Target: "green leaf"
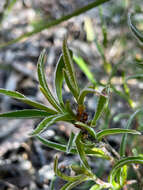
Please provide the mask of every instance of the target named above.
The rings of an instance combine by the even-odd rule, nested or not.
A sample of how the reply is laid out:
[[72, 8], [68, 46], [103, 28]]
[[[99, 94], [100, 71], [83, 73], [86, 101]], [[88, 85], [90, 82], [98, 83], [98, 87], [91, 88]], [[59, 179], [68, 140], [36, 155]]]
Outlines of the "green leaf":
[[29, 99], [25, 97], [25, 96], [18, 92], [8, 90], [4, 89], [1, 89], [0, 87], [0, 94], [6, 95], [12, 98], [18, 99], [19, 100], [27, 104], [39, 109], [49, 112], [50, 114], [54, 114], [58, 113], [56, 111], [52, 109], [47, 107], [47, 106], [44, 105], [35, 101]]
[[122, 134], [129, 133], [127, 134], [141, 135], [141, 133], [135, 130], [125, 129], [118, 128], [114, 128], [112, 129], [105, 129], [97, 133], [97, 138], [99, 141], [104, 137], [110, 135], [114, 135], [124, 133]]
[[91, 190], [101, 190], [102, 188], [100, 185], [96, 184], [97, 185], [93, 185], [90, 189]]
[[73, 58], [74, 60], [77, 64], [87, 77], [91, 83], [95, 86], [97, 85], [97, 83], [92, 73], [89, 69], [89, 68], [87, 64], [83, 59], [81, 56], [75, 56], [74, 54]]
[[76, 99], [76, 95], [77, 94], [80, 92], [79, 91], [79, 90], [76, 79], [75, 72], [73, 64], [72, 58], [69, 51], [67, 44], [66, 38], [64, 38], [63, 43], [63, 56], [65, 67], [67, 74], [67, 76], [69, 80], [71, 85], [75, 91], [77, 93], [75, 94], [73, 94], [75, 97]]
[[64, 65], [63, 56], [61, 55], [57, 64], [55, 72], [55, 80], [54, 80], [56, 92], [58, 99], [60, 103], [60, 105], [64, 107], [64, 104], [62, 96], [62, 87], [64, 78], [63, 71]]
[[[104, 94], [101, 93], [94, 89], [90, 88], [86, 88], [82, 90], [79, 95], [78, 100], [78, 104], [82, 105], [84, 103], [84, 99], [87, 94], [91, 93], [95, 93], [96, 95], [100, 95], [104, 96]], [[107, 96], [105, 96], [105, 97], [106, 97]]]
[[67, 151], [66, 149], [67, 153], [70, 153], [70, 151], [74, 143], [75, 137], [74, 133], [72, 132], [71, 132], [69, 140], [67, 146]]
[[104, 18], [102, 6], [100, 6], [99, 9], [99, 14], [101, 22], [102, 28], [103, 42], [102, 43], [105, 48], [107, 47], [108, 40], [107, 37], [107, 28]]
[[37, 117], [35, 118], [42, 117], [46, 117], [51, 115], [53, 115], [48, 112], [34, 109], [26, 109], [24, 110], [18, 110], [5, 113], [0, 113], [0, 117], [13, 118], [30, 118]]
[[32, 133], [31, 135], [36, 135], [40, 133], [46, 129], [51, 125], [58, 121], [64, 121], [71, 120], [70, 116], [67, 114], [56, 114], [58, 115], [53, 115], [45, 118], [45, 119], [40, 122], [40, 123]]
[[93, 128], [92, 128], [84, 123], [80, 122], [76, 122], [75, 124], [78, 125], [84, 129], [95, 139], [96, 137], [96, 133]]
[[38, 61], [37, 69], [39, 84], [40, 82], [40, 89], [49, 102], [56, 110], [61, 112], [61, 109], [58, 103], [54, 97], [53, 96], [48, 86], [45, 75], [44, 70], [44, 65], [47, 59], [46, 50], [43, 50], [40, 55]]
[[[41, 136], [38, 135], [36, 136], [41, 142], [42, 143], [46, 146], [53, 149], [64, 152], [66, 153], [67, 149], [67, 145], [60, 144], [58, 143], [52, 142], [46, 139], [41, 137]], [[93, 147], [95, 148], [89, 149], [90, 148], [86, 149], [85, 147], [85, 152], [87, 155], [94, 156], [102, 158], [109, 160], [110, 158], [109, 156], [104, 153], [104, 151], [99, 148]], [[72, 154], [77, 154], [77, 150], [75, 148], [71, 148], [69, 153]]]
[[[48, 147], [59, 151], [66, 152], [66, 145], [61, 144], [53, 142], [50, 141], [46, 139], [41, 137], [42, 136], [37, 135], [36, 137], [45, 145]], [[75, 154], [77, 153], [76, 149], [73, 149], [73, 147], [70, 151], [70, 153]]]
[[130, 157], [124, 158], [120, 160], [116, 163], [111, 171], [109, 178], [109, 182], [114, 186], [112, 187], [116, 187], [115, 188], [119, 187], [119, 183], [118, 185], [115, 181], [115, 179], [117, 175], [117, 171], [118, 173], [119, 169], [126, 165], [131, 164], [143, 164], [143, 157], [139, 156], [135, 157], [134, 156]]
[[[125, 156], [125, 152], [127, 141], [127, 134], [126, 134], [124, 135], [123, 135], [120, 148], [120, 155], [121, 157]], [[139, 108], [141, 109], [136, 110], [130, 117], [125, 127], [125, 129], [129, 129], [131, 125], [132, 122], [137, 115], [139, 113], [143, 111], [143, 108]]]
[[133, 75], [126, 78], [126, 81], [132, 79], [142, 79], [143, 78], [143, 74], [135, 74], [137, 75]]
[[131, 30], [137, 39], [141, 42], [143, 42], [143, 35], [136, 27], [133, 23], [131, 17], [135, 14], [129, 14], [128, 17], [128, 23]]
[[85, 152], [87, 155], [91, 155], [92, 157], [92, 155], [96, 157], [101, 158], [108, 160], [110, 160], [110, 156], [106, 154], [108, 153], [105, 153], [104, 147], [102, 151], [102, 148], [93, 147], [91, 148], [90, 149], [85, 147]]
[[67, 190], [67, 188], [74, 182], [69, 182], [65, 184], [60, 190]]
[[107, 97], [108, 99], [107, 93], [108, 89], [106, 88], [105, 87], [102, 91], [98, 101], [97, 108], [93, 119], [91, 123], [92, 126], [96, 126], [96, 123], [99, 118], [101, 115], [107, 102]]
[[7, 42], [0, 45], [0, 48], [7, 47], [5, 46], [11, 45], [17, 42], [21, 42], [19, 41], [29, 38], [31, 36], [35, 35], [40, 32], [46, 29], [48, 29], [57, 25], [71, 18], [79, 15], [85, 12], [102, 4], [111, 0], [95, 0], [97, 1], [93, 1], [93, 2], [86, 5], [85, 6], [78, 9], [77, 9], [71, 13], [64, 16], [58, 19], [52, 20], [54, 21], [43, 23], [41, 26], [41, 23], [39, 23], [40, 27], [36, 28], [36, 29], [29, 32], [27, 32], [24, 34], [23, 34], [17, 38]]
[[78, 180], [74, 182], [69, 182], [60, 189], [61, 190], [70, 190], [77, 186], [88, 179], [88, 178], [84, 176], [82, 177]]
[[4, 89], [0, 88], [0, 94], [6, 95], [16, 99], [23, 98], [25, 98], [25, 96], [18, 92]]
[[69, 89], [77, 100], [78, 95], [76, 91], [73, 87], [73, 84], [72, 86], [70, 79], [69, 81], [68, 72], [64, 69], [63, 68], [64, 77], [67, 85]]
[[61, 172], [58, 168], [58, 158], [57, 155], [54, 161], [54, 171], [56, 175], [66, 181], [75, 182], [73, 181], [81, 180], [79, 179], [86, 176], [81, 174], [80, 175], [74, 176], [68, 176]]
[[90, 166], [89, 166], [87, 161], [86, 156], [84, 149], [84, 146], [82, 142], [81, 144], [81, 138], [82, 136], [80, 131], [76, 138], [75, 142], [77, 150], [78, 153], [81, 161], [84, 167], [86, 168], [88, 168], [86, 169], [90, 171]]
[[118, 122], [123, 118], [127, 118], [131, 115], [128, 113], [120, 113], [116, 115], [113, 119], [114, 122]]
[[116, 176], [117, 180], [117, 183], [121, 186], [119, 187], [123, 187], [126, 183], [127, 179], [127, 169], [128, 169], [127, 165], [124, 165], [123, 167], [119, 169]]

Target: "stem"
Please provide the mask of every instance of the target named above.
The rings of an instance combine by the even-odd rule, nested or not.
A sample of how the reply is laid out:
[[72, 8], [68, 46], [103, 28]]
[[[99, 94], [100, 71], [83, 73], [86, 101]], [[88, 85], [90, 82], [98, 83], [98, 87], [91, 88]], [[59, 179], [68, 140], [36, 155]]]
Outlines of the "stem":
[[109, 1], [111, 0], [97, 0], [83, 7], [76, 10], [70, 14], [64, 16], [58, 19], [54, 20], [51, 22], [46, 24], [44, 23], [38, 28], [37, 28], [30, 32], [28, 32], [22, 35], [17, 38], [10, 41], [6, 43], [1, 44], [0, 47], [1, 48], [3, 48], [9, 45], [11, 45], [22, 40], [26, 40], [29, 37], [42, 31], [42, 30], [50, 28], [61, 23], [62, 22], [63, 22], [71, 18], [79, 15], [87, 11], [104, 3]]

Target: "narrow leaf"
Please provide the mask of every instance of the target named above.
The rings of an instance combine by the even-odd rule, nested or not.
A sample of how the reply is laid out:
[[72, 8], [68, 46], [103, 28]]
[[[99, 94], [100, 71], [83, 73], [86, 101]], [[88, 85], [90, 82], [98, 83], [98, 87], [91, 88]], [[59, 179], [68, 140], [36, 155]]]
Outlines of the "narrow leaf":
[[81, 175], [73, 176], [68, 176], [61, 172], [58, 168], [58, 158], [57, 155], [54, 161], [54, 171], [56, 175], [66, 181], [74, 182], [75, 181], [80, 180], [80, 178], [84, 176], [85, 178], [85, 175], [79, 174]]
[[78, 125], [88, 132], [93, 138], [96, 138], [96, 133], [93, 128], [92, 128], [84, 123], [80, 122], [76, 122], [75, 124]]
[[71, 57], [67, 44], [66, 38], [64, 38], [63, 43], [63, 57], [66, 70], [66, 71], [68, 75], [69, 80], [70, 82], [77, 94], [79, 93], [79, 90], [76, 79], [75, 72], [73, 65], [72, 57]]
[[122, 187], [126, 184], [127, 178], [127, 169], [128, 169], [127, 165], [124, 165], [123, 167], [118, 170], [116, 178], [117, 178], [118, 185], [119, 183], [121, 188]]
[[101, 190], [102, 189], [101, 185], [95, 184], [97, 185], [93, 185], [90, 189], [91, 190]]
[[136, 27], [133, 23], [132, 19], [131, 18], [133, 14], [129, 14], [128, 17], [128, 23], [131, 30], [137, 39], [141, 42], [143, 42], [143, 35]]
[[60, 190], [67, 190], [67, 188], [74, 182], [69, 182], [65, 184]]
[[0, 89], [0, 94], [6, 95], [12, 98], [18, 99], [19, 100], [27, 104], [39, 109], [49, 112], [50, 114], [54, 114], [58, 113], [56, 111], [52, 109], [47, 107], [47, 106], [44, 105], [35, 101], [31, 100], [27, 98], [23, 95], [21, 93], [9, 90], [4, 89]]
[[[96, 123], [99, 118], [101, 115], [107, 102], [107, 90], [108, 89], [104, 88], [99, 98], [96, 111], [93, 119], [91, 124], [92, 126], [96, 126]], [[104, 94], [106, 95], [103, 95]]]
[[9, 96], [16, 99], [19, 98], [25, 98], [25, 96], [18, 92], [4, 89], [0, 88], [0, 94], [2, 94], [8, 96]]
[[60, 189], [61, 190], [70, 190], [77, 186], [88, 179], [88, 178], [84, 176], [83, 175], [80, 179], [74, 182], [69, 182]]
[[97, 138], [99, 141], [104, 137], [110, 135], [122, 134], [129, 133], [127, 134], [141, 135], [141, 133], [135, 130], [125, 129], [114, 128], [112, 129], [105, 129], [97, 133]]
[[18, 99], [21, 101], [36, 108], [46, 111], [50, 113], [55, 114], [58, 112], [42, 104], [27, 98], [23, 98], [25, 99]]
[[143, 157], [139, 156], [135, 157], [134, 156], [130, 157], [124, 158], [120, 160], [115, 164], [113, 169], [112, 169], [109, 177], [109, 181], [114, 187], [118, 187], [120, 185], [116, 183], [115, 180], [116, 175], [119, 169], [126, 165], [131, 164], [143, 164]]
[[63, 71], [64, 65], [63, 56], [61, 55], [58, 61], [55, 72], [55, 80], [54, 80], [56, 92], [59, 102], [63, 107], [64, 105], [64, 104], [62, 96], [62, 87], [64, 78]]
[[95, 93], [97, 95], [101, 95], [107, 97], [105, 95], [101, 93], [94, 89], [90, 88], [86, 88], [82, 90], [79, 95], [78, 99], [78, 103], [82, 105], [84, 101], [85, 96], [90, 93]]
[[93, 23], [91, 17], [87, 17], [87, 15], [84, 20], [84, 29], [86, 33], [86, 37], [88, 42], [93, 42], [94, 38], [95, 38], [94, 31]]
[[126, 81], [132, 79], [142, 79], [143, 78], [143, 74], [135, 74], [137, 75], [133, 75], [126, 78]]
[[58, 121], [69, 120], [71, 119], [69, 115], [65, 114], [56, 114], [58, 115], [54, 115], [47, 117], [43, 120], [42, 119], [42, 123], [41, 121], [40, 123], [32, 133], [31, 135], [36, 135], [40, 133], [46, 129], [51, 125]]
[[[120, 155], [121, 157], [125, 156], [125, 152], [127, 141], [127, 134], [126, 134], [124, 135], [123, 135], [120, 148]], [[132, 122], [137, 115], [138, 114], [143, 111], [143, 108], [139, 108], [141, 109], [136, 110], [130, 117], [125, 127], [125, 129], [129, 129], [131, 125]]]
[[48, 29], [57, 25], [71, 18], [79, 15], [86, 12], [87, 11], [100, 5], [106, 2], [111, 1], [109, 0], [95, 0], [97, 1], [93, 1], [93, 2], [86, 5], [85, 6], [78, 9], [77, 9], [71, 13], [61, 17], [61, 18], [53, 20], [53, 21], [46, 23], [48, 22], [41, 24], [43, 25], [40, 25], [41, 23], [38, 24], [41, 26], [29, 32], [27, 32], [24, 34], [23, 34], [17, 38], [10, 41], [2, 44], [1, 46], [0, 44], [0, 48], [2, 48], [15, 43], [17, 42], [21, 42], [19, 41], [24, 40], [30, 37], [31, 36], [36, 34], [42, 31], [43, 30]]
[[45, 75], [44, 70], [44, 65], [47, 59], [46, 50], [43, 50], [39, 57], [38, 62], [37, 69], [38, 77], [41, 88], [40, 88], [42, 92], [49, 102], [57, 111], [61, 111], [61, 109], [56, 100], [53, 96], [48, 86]]
[[64, 77], [67, 85], [69, 89], [77, 100], [78, 95], [77, 91], [74, 89], [72, 84], [70, 80], [69, 81], [68, 72], [64, 69], [63, 68]]
[[[37, 135], [36, 137], [45, 145], [48, 147], [59, 151], [66, 152], [66, 145], [61, 144], [53, 142], [50, 141], [46, 139], [41, 137], [42, 136]], [[70, 153], [75, 154], [77, 153], [76, 149], [73, 149], [73, 147], [70, 151]]]
[[90, 168], [87, 161], [85, 152], [84, 151], [84, 146], [81, 142], [81, 131], [77, 136], [75, 142], [77, 150], [78, 153], [81, 161], [84, 167], [88, 169], [86, 170], [90, 170]]
[[74, 143], [75, 137], [75, 136], [73, 132], [72, 131], [67, 145], [67, 151], [66, 149], [67, 153], [70, 153], [70, 151]]
[[13, 118], [30, 118], [37, 117], [35, 118], [42, 117], [46, 117], [51, 115], [53, 115], [48, 112], [34, 109], [24, 109], [26, 110], [21, 110], [13, 111], [5, 113], [0, 113], [0, 117]]
[[92, 73], [89, 69], [89, 68], [87, 64], [83, 59], [81, 56], [75, 56], [74, 54], [73, 58], [74, 60], [77, 64], [87, 77], [91, 83], [95, 86], [97, 85], [97, 83], [95, 79], [95, 78]]
[[[41, 142], [42, 143], [46, 146], [53, 149], [64, 152], [66, 153], [67, 147], [67, 145], [60, 144], [58, 143], [52, 142], [46, 139], [41, 137], [41, 136], [38, 135], [36, 136]], [[87, 155], [94, 156], [101, 158], [107, 159], [108, 160], [110, 159], [109, 156], [104, 153], [104, 151], [103, 151], [99, 148], [95, 148], [97, 147], [91, 149], [90, 151], [89, 147], [87, 150], [85, 147], [85, 152]], [[77, 150], [75, 148], [71, 148], [69, 153], [72, 154], [77, 154]]]

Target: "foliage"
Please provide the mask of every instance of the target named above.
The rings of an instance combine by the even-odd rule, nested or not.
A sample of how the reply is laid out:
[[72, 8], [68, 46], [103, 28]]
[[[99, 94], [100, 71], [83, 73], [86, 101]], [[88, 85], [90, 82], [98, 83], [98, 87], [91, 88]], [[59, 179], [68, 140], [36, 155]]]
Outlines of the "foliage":
[[[101, 189], [105, 188], [114, 189], [121, 189], [127, 182], [127, 174], [128, 164], [132, 163], [136, 163], [143, 164], [143, 156], [130, 157], [122, 158], [125, 154], [125, 145], [127, 134], [140, 135], [142, 134], [138, 131], [129, 129], [130, 124], [138, 112], [143, 110], [138, 110], [129, 118], [126, 129], [114, 128], [110, 129], [106, 129], [98, 131], [96, 129], [96, 124], [99, 119], [107, 106], [108, 106], [108, 102], [110, 93], [110, 88], [108, 85], [100, 91], [94, 89], [94, 87], [86, 87], [82, 90], [79, 88], [77, 80], [73, 63], [73, 53], [68, 49], [66, 37], [63, 42], [63, 51], [61, 57], [57, 64], [55, 76], [55, 85], [56, 93], [57, 97], [54, 97], [50, 90], [46, 81], [44, 70], [44, 65], [46, 61], [46, 52], [47, 51], [43, 50], [39, 58], [38, 63], [37, 70], [39, 82], [39, 87], [41, 91], [48, 101], [51, 104], [52, 108], [47, 107], [47, 106], [31, 100], [27, 98], [23, 95], [18, 92], [10, 91], [11, 90], [0, 89], [0, 93], [11, 97], [24, 102], [32, 106], [36, 109], [16, 111], [5, 113], [1, 113], [0, 117], [17, 118], [21, 117], [25, 118], [34, 117], [42, 117], [44, 118], [39, 124], [36, 128], [31, 134], [31, 135], [36, 137], [45, 145], [61, 151], [74, 154], [78, 154], [80, 159], [80, 163], [77, 167], [71, 166], [72, 170], [75, 172], [76, 176], [68, 176], [60, 171], [58, 168], [58, 157], [55, 158], [54, 169], [56, 175], [67, 181], [67, 184], [62, 187], [61, 190], [66, 189], [71, 189], [83, 182], [89, 180], [96, 182], [91, 189]], [[67, 145], [60, 144], [48, 141], [40, 136], [41, 133], [46, 130], [54, 123], [59, 121], [64, 121], [68, 123], [72, 123], [74, 127], [79, 129], [79, 133], [75, 135], [72, 131]], [[96, 174], [93, 173], [87, 158], [90, 155], [108, 160], [114, 164], [113, 168], [110, 173], [108, 182], [105, 182], [98, 178]], [[124, 134], [121, 147], [121, 157], [119, 155], [119, 158], [112, 156], [111, 150], [107, 149], [105, 144], [104, 151], [102, 147], [97, 147], [98, 144], [104, 141], [105, 136], [111, 135], [115, 135], [117, 134]], [[88, 118], [88, 116], [84, 102], [85, 98], [88, 93], [92, 93], [99, 97], [96, 110], [94, 116], [90, 121]], [[71, 107], [72, 102], [69, 100], [63, 101], [62, 92], [62, 88], [64, 81], [73, 95], [75, 99], [74, 99], [77, 105], [76, 111], [73, 111]]]
[[[103, 17], [102, 9], [100, 9], [100, 17], [102, 24], [102, 31], [104, 39], [101, 45], [96, 36], [90, 36], [90, 31], [87, 25], [86, 28], [89, 41], [93, 40], [95, 43], [103, 62], [105, 72], [108, 76], [108, 81], [106, 85], [101, 83], [94, 79], [94, 77], [82, 57], [74, 55], [72, 51], [68, 47], [66, 37], [63, 41], [62, 53], [60, 57], [55, 70], [54, 87], [56, 94], [56, 98], [52, 93], [47, 83], [44, 71], [44, 65], [47, 60], [46, 50], [43, 50], [39, 58], [37, 66], [37, 70], [40, 90], [52, 107], [49, 107], [26, 97], [21, 93], [4, 89], [0, 89], [0, 94], [2, 94], [16, 99], [32, 106], [34, 108], [30, 110], [29, 109], [4, 113], [0, 114], [0, 118], [41, 118], [43, 119], [33, 131], [30, 135], [40, 140], [45, 145], [58, 151], [64, 152], [68, 154], [78, 154], [81, 163], [77, 165], [73, 164], [68, 167], [73, 171], [75, 175], [69, 176], [60, 171], [58, 164], [58, 157], [56, 156], [54, 163], [54, 170], [55, 174], [67, 182], [60, 190], [70, 190], [82, 183], [90, 180], [94, 182], [90, 190], [99, 190], [103, 189], [116, 190], [120, 190], [128, 184], [128, 171], [129, 165], [139, 164], [143, 164], [143, 156], [135, 151], [137, 155], [130, 156], [126, 156], [127, 134], [137, 135], [141, 135], [141, 132], [131, 129], [131, 124], [138, 114], [143, 112], [143, 108], [139, 108], [132, 114], [123, 113], [114, 117], [114, 120], [119, 120], [123, 117], [128, 117], [128, 120], [124, 128], [113, 128], [99, 129], [97, 126], [100, 118], [110, 109], [108, 107], [111, 90], [126, 100], [131, 108], [134, 108], [133, 102], [130, 96], [130, 91], [127, 84], [127, 81], [134, 78], [139, 79], [143, 77], [143, 74], [136, 74], [132, 76], [126, 77], [124, 71], [122, 74], [123, 87], [124, 91], [122, 92], [116, 89], [116, 87], [110, 82], [117, 70], [116, 66], [113, 69], [107, 59], [104, 51], [107, 46], [108, 41], [107, 36], [107, 29]], [[68, 142], [65, 144], [56, 143], [43, 138], [41, 134], [50, 127], [50, 126], [59, 121], [63, 121], [71, 124], [79, 130], [78, 134], [71, 132]], [[25, 34], [16, 39], [11, 41], [6, 44], [0, 46], [1, 47], [12, 44], [37, 33], [43, 30], [54, 26], [64, 21], [80, 14], [109, 0], [98, 0], [78, 10], [71, 14], [56, 20], [51, 23], [43, 23], [40, 27], [31, 32]], [[93, 173], [88, 158], [90, 156], [109, 161], [112, 166], [112, 169], [109, 174], [108, 181], [106, 182], [100, 179], [97, 174]], [[92, 84], [92, 86], [88, 86], [83, 89], [80, 89], [74, 68], [73, 61], [77, 63], [81, 69], [85, 74]], [[85, 98], [90, 93], [98, 97], [97, 107], [92, 119], [88, 119], [90, 118], [87, 112], [87, 108], [85, 105]], [[108, 143], [106, 139], [108, 135], [124, 134], [121, 141], [120, 151], [118, 154]], [[76, 110], [72, 110], [72, 103], [68, 98], [65, 102], [63, 99], [62, 88], [65, 82], [74, 98], [76, 105]], [[133, 33], [140, 42], [143, 42], [143, 35], [136, 27], [132, 20], [133, 14], [129, 14], [128, 21], [130, 28]], [[99, 91], [99, 86], [103, 89]], [[142, 64], [140, 64], [140, 65], [142, 69]]]

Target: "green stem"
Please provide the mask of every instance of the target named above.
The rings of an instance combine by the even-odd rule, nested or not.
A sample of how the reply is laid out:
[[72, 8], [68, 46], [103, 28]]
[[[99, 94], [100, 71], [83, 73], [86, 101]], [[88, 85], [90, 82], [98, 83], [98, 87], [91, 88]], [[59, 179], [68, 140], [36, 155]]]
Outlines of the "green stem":
[[71, 18], [79, 15], [87, 11], [104, 3], [109, 1], [111, 0], [97, 0], [83, 7], [76, 10], [70, 14], [64, 16], [58, 19], [52, 21], [52, 22], [45, 24], [45, 23], [38, 28], [37, 28], [30, 32], [28, 32], [22, 35], [17, 38], [10, 41], [6, 43], [1, 44], [0, 47], [1, 48], [3, 48], [9, 45], [11, 45], [18, 42], [22, 40], [26, 40], [29, 37], [42, 31], [42, 30], [50, 28], [61, 23], [62, 22], [63, 22]]

